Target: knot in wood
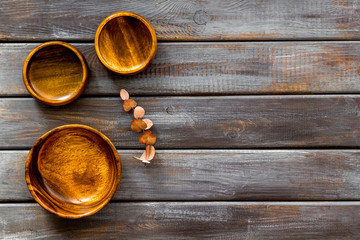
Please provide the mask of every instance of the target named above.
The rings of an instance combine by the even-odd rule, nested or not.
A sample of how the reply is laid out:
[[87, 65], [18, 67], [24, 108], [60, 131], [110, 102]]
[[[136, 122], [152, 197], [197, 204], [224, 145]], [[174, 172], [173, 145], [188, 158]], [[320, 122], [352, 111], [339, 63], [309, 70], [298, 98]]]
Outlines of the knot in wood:
[[171, 105], [167, 107], [165, 108], [167, 109], [165, 109], [168, 114], [173, 115], [175, 111], [175, 107]]
[[230, 133], [229, 131], [227, 135], [231, 138], [235, 138], [239, 135], [238, 134], [235, 130], [231, 130]]
[[206, 25], [210, 18], [209, 17], [209, 16], [206, 11], [202, 10], [199, 10], [195, 12], [193, 19], [196, 24], [201, 25]]

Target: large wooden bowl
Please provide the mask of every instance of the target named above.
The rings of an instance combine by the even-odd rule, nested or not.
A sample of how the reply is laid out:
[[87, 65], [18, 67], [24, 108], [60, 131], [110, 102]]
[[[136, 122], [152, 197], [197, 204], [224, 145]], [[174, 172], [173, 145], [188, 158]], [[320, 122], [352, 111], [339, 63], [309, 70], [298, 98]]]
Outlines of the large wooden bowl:
[[100, 132], [88, 126], [74, 124], [72, 125], [66, 125], [55, 128], [39, 138], [30, 151], [26, 161], [25, 174], [27, 185], [30, 192], [36, 201], [44, 208], [50, 212], [65, 218], [79, 218], [91, 215], [97, 212], [107, 204], [116, 192], [121, 179], [121, 168], [120, 159], [115, 147], [109, 139]]
[[33, 49], [27, 57], [23, 67], [23, 77], [24, 83], [27, 89], [33, 97], [46, 104], [55, 106], [67, 104], [78, 98], [85, 89], [88, 79], [88, 70], [86, 62], [81, 53], [73, 46], [67, 43], [59, 41], [50, 41], [42, 44]]
[[103, 64], [109, 69], [119, 74], [128, 75], [135, 74], [143, 70], [148, 66], [155, 56], [157, 45], [157, 40], [155, 32], [150, 23], [143, 17], [137, 14], [130, 12], [119, 12], [111, 15], [102, 21], [96, 32], [95, 39], [95, 49], [98, 57]]

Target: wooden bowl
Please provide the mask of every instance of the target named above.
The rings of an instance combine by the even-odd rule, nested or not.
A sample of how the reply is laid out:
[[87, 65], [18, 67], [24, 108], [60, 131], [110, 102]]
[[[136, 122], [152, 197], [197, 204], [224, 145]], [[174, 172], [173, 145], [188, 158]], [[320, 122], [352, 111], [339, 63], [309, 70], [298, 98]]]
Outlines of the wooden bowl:
[[39, 138], [30, 151], [26, 161], [25, 174], [27, 185], [30, 192], [36, 201], [44, 208], [50, 212], [65, 218], [79, 218], [91, 215], [97, 212], [107, 204], [116, 192], [121, 179], [121, 168], [120, 159], [115, 147], [109, 139], [103, 134], [95, 129], [82, 125], [75, 124], [71, 125], [66, 125], [55, 128]]
[[24, 83], [27, 89], [33, 97], [46, 104], [55, 106], [67, 104], [78, 98], [85, 89], [88, 79], [88, 70], [86, 62], [81, 53], [73, 46], [67, 43], [59, 41], [50, 41], [42, 44], [33, 49], [27, 57], [23, 67], [23, 77]]
[[119, 12], [111, 15], [103, 20], [96, 31], [95, 40], [95, 49], [98, 57], [103, 64], [109, 69], [114, 72], [125, 75], [135, 74], [145, 69], [151, 62], [155, 56], [157, 45], [157, 40], [155, 32], [150, 23], [143, 17], [137, 14], [130, 12]]

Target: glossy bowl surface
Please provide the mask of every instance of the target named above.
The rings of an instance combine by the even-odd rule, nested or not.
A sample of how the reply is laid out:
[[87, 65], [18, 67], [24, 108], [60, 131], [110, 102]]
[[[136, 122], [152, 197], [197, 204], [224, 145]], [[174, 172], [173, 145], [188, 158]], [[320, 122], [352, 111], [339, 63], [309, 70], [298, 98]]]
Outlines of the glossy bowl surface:
[[25, 170], [25, 175], [28, 188], [36, 201], [44, 208], [50, 212], [65, 218], [80, 218], [94, 214], [106, 205], [114, 195], [120, 182], [121, 174], [121, 168], [120, 159], [115, 147], [105, 135], [93, 128], [83, 125], [74, 124], [72, 125], [66, 125], [55, 128], [39, 138], [30, 151], [27, 158]]
[[40, 101], [46, 104], [55, 106], [68, 104], [78, 98], [85, 89], [88, 79], [88, 68], [85, 60], [81, 53], [73, 46], [67, 43], [59, 41], [50, 41], [42, 44], [33, 49], [27, 57], [23, 67], [23, 78], [25, 86], [31, 95]]
[[151, 62], [155, 56], [157, 45], [157, 40], [155, 32], [148, 20], [137, 14], [130, 12], [119, 12], [111, 15], [104, 19], [99, 26], [96, 32], [95, 39], [95, 49], [98, 57], [105, 67], [116, 73], [127, 75], [135, 74], [145, 69]]

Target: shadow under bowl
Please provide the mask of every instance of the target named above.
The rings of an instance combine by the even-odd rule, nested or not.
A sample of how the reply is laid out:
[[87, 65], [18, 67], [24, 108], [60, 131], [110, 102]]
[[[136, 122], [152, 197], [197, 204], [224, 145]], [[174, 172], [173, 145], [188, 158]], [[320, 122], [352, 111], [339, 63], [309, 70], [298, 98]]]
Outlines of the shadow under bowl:
[[125, 75], [130, 75], [135, 74], [145, 69], [151, 62], [155, 56], [157, 45], [157, 40], [155, 32], [148, 20], [137, 14], [130, 12], [119, 12], [111, 15], [102, 21], [96, 32], [95, 39], [95, 49], [99, 59], [105, 67], [114, 72]]
[[91, 215], [97, 212], [107, 204], [116, 192], [121, 179], [121, 165], [119, 156], [112, 142], [103, 134], [95, 129], [84, 125], [73, 124], [58, 127], [48, 132], [38, 139], [30, 151], [26, 161], [25, 176], [28, 188], [35, 200], [44, 208], [50, 212], [65, 218], [79, 218]]
[[30, 52], [25, 61], [23, 68], [23, 77], [24, 83], [27, 89], [33, 97], [46, 104], [56, 106], [68, 104], [73, 101], [81, 95], [85, 88], [88, 80], [88, 70], [86, 62], [81, 53], [73, 46], [67, 43], [59, 41], [52, 41], [41, 44]]

